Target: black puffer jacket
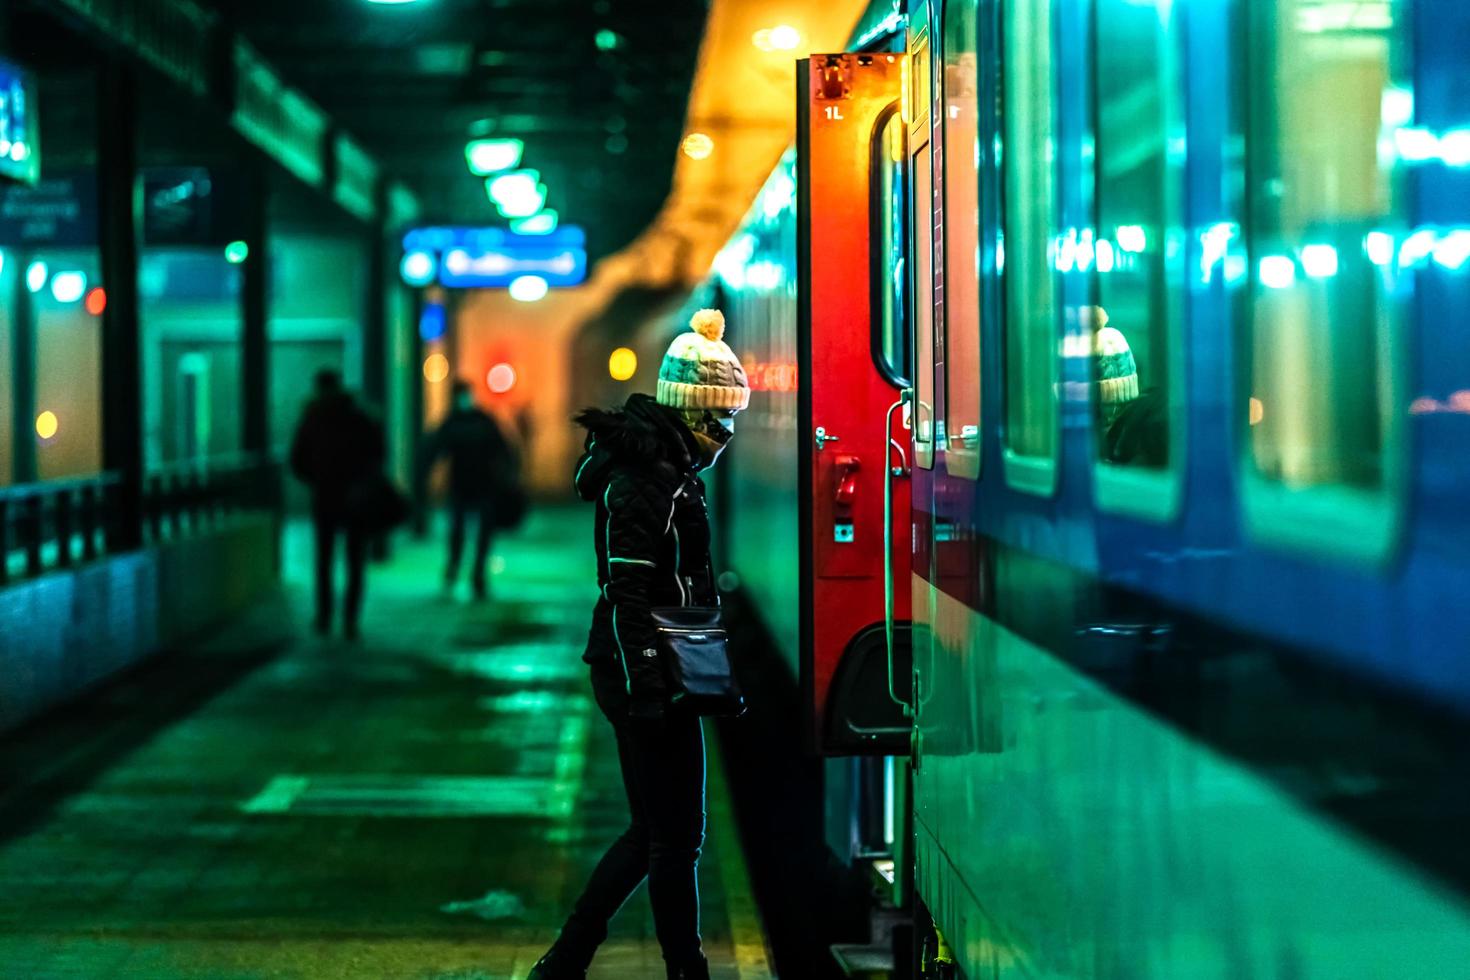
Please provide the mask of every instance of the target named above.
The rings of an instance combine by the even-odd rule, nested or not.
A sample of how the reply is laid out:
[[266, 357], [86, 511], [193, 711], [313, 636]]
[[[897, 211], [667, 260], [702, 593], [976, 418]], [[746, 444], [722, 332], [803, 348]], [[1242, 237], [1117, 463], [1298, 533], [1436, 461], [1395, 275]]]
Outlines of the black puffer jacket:
[[635, 716], [661, 713], [667, 689], [654, 647], [654, 628], [649, 609], [669, 606], [718, 604], [710, 562], [710, 537], [704, 487], [697, 474], [700, 465], [697, 442], [675, 412], [645, 395], [633, 395], [621, 411], [587, 410], [576, 420], [589, 430], [585, 450], [573, 477], [579, 497], [596, 503], [595, 539], [600, 590], [584, 659], [591, 663], [614, 660], [623, 666]]

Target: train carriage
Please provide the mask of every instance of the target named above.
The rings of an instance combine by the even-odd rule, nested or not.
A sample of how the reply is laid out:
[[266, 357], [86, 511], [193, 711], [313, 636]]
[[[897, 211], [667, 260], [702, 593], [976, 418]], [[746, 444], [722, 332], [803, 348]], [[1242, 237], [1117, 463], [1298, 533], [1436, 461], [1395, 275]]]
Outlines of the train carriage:
[[886, 853], [899, 863], [898, 891], [936, 931], [924, 969], [942, 971], [937, 935], [964, 976], [1093, 978], [1470, 976], [1470, 855], [1461, 833], [1470, 810], [1470, 525], [1457, 512], [1470, 487], [1470, 350], [1457, 335], [1470, 303], [1466, 56], [1470, 9], [1452, 0], [912, 0], [901, 14], [876, 3], [848, 55], [814, 55], [799, 68], [798, 136], [716, 263], [711, 283], [758, 393], [720, 486], [723, 559], [782, 655], [807, 712], [800, 749], [827, 756], [829, 843], [844, 861]]

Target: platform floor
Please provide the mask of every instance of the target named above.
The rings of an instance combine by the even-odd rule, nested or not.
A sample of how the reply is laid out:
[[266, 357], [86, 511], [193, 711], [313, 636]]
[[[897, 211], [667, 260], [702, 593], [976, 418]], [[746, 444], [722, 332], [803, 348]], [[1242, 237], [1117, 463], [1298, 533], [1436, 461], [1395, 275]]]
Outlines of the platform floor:
[[[0, 976], [11, 978], [456, 978], [521, 978], [551, 939], [580, 883], [626, 819], [613, 745], [590, 696], [579, 656], [592, 589], [584, 510], [542, 514], [498, 549], [493, 602], [479, 605], [440, 592], [438, 544], [404, 544], [390, 563], [373, 568], [362, 643], [304, 639], [308, 550], [304, 527], [287, 534], [287, 594], [199, 648], [170, 655], [82, 703], [0, 742]], [[771, 976], [712, 736], [711, 828], [702, 872], [706, 946], [720, 980], [752, 980]], [[591, 975], [604, 980], [663, 977], [645, 892], [639, 892], [624, 910]]]

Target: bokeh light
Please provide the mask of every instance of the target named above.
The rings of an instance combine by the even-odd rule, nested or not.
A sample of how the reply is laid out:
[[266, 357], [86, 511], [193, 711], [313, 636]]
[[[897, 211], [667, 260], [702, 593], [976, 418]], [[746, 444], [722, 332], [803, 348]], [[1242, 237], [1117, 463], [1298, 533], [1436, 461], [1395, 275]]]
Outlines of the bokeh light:
[[636, 352], [626, 347], [619, 347], [611, 353], [608, 364], [608, 371], [613, 380], [622, 382], [630, 380], [636, 372], [638, 363]]
[[26, 283], [30, 292], [38, 294], [45, 286], [50, 276], [49, 268], [44, 261], [36, 260], [29, 264], [26, 273]]
[[435, 258], [428, 253], [420, 251], [408, 252], [402, 260], [400, 267], [401, 276], [405, 283], [411, 286], [420, 287], [425, 286], [433, 281], [437, 271]]
[[487, 385], [492, 393], [503, 394], [511, 390], [515, 385], [517, 378], [516, 372], [508, 363], [498, 363], [491, 368], [487, 375]]
[[528, 275], [519, 277], [512, 281], [509, 287], [509, 293], [512, 298], [521, 302], [536, 302], [544, 298], [549, 293], [549, 284], [542, 276]]
[[35, 430], [38, 437], [43, 441], [49, 441], [53, 439], [59, 430], [59, 420], [54, 412], [47, 410], [38, 414], [35, 423]]
[[58, 303], [67, 304], [78, 302], [85, 294], [87, 287], [87, 277], [82, 271], [68, 270], [56, 273], [51, 282], [51, 292], [53, 297]]
[[100, 316], [105, 312], [107, 305], [107, 295], [105, 289], [99, 286], [92, 289], [87, 293], [84, 305], [87, 312], [94, 316]]
[[425, 360], [423, 366], [423, 375], [425, 380], [433, 384], [442, 383], [449, 376], [449, 365], [447, 357], [442, 353], [436, 352], [429, 355]]
[[794, 26], [782, 24], [755, 32], [751, 42], [760, 50], [765, 52], [794, 50], [799, 46], [801, 39], [801, 34]]
[[249, 258], [249, 245], [244, 240], [237, 240], [229, 243], [225, 248], [225, 259], [231, 264], [242, 264]]
[[695, 160], [704, 160], [712, 154], [714, 147], [714, 140], [706, 134], [698, 132], [687, 135], [682, 143], [682, 150], [685, 155]]

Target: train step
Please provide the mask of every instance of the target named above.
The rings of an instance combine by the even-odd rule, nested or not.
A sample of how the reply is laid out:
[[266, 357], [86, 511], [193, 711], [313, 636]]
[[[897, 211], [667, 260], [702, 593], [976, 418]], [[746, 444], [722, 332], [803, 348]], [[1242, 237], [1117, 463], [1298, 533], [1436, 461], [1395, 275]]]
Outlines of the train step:
[[838, 944], [830, 947], [834, 959], [845, 976], [854, 980], [894, 980], [895, 975], [893, 950], [891, 946], [851, 944]]

